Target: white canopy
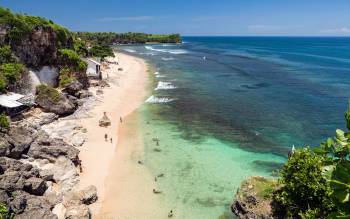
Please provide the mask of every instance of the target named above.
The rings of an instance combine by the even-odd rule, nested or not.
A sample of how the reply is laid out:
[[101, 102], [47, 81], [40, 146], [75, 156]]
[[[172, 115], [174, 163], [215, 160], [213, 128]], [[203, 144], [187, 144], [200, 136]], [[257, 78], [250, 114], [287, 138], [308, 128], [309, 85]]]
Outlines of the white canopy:
[[9, 108], [13, 108], [18, 107], [24, 104], [21, 103], [17, 101], [25, 96], [24, 95], [15, 93], [8, 93], [6, 94], [0, 95], [0, 106], [3, 106]]

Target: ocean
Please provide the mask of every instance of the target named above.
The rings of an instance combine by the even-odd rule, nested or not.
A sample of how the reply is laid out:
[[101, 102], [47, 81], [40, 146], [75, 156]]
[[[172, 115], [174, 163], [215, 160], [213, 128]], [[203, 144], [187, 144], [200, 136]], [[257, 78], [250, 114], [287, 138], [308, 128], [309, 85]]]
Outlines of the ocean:
[[145, 164], [154, 175], [165, 174], [157, 179], [158, 190], [163, 191], [162, 195], [167, 207], [173, 210], [177, 218], [204, 219], [231, 218], [230, 205], [241, 182], [250, 176], [274, 177], [285, 160], [291, 147], [317, 146], [329, 136], [333, 136], [336, 128], [345, 128], [344, 115], [350, 94], [350, 38], [282, 37], [183, 37], [183, 44], [176, 45], [166, 44], [155, 44], [117, 47], [121, 51], [144, 58], [151, 66], [150, 76], [152, 93], [138, 112], [141, 116], [140, 125], [145, 145]]

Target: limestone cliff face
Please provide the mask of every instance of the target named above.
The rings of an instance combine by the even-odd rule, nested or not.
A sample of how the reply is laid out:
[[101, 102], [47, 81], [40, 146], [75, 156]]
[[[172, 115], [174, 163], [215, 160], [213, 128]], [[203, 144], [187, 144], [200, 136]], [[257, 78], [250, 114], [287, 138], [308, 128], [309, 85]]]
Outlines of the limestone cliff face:
[[[34, 29], [31, 34], [29, 34], [20, 41], [18, 42], [9, 42], [14, 53], [23, 63], [30, 67], [36, 68], [42, 66], [49, 65], [53, 65], [57, 64], [57, 53], [59, 45], [58, 44], [58, 37], [56, 32], [52, 28], [48, 27], [41, 27], [39, 26]], [[73, 47], [73, 41], [71, 37], [70, 37], [65, 41], [63, 46], [70, 48]]]
[[278, 187], [278, 183], [272, 180], [269, 180], [263, 177], [252, 177], [242, 182], [241, 186], [237, 192], [235, 199], [231, 207], [232, 212], [240, 219], [268, 219], [281, 218], [273, 214], [271, 195], [272, 191]]

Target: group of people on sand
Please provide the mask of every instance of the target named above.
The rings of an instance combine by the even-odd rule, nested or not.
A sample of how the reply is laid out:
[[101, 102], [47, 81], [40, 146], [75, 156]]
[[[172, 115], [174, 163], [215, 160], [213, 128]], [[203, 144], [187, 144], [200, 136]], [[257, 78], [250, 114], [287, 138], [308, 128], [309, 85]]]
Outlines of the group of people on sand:
[[[108, 135], [109, 134], [105, 133], [104, 138], [107, 143], [108, 141]], [[113, 143], [113, 140], [111, 136], [109, 140], [110, 140], [110, 143]], [[124, 122], [123, 121], [121, 116], [120, 119], [120, 123]], [[106, 112], [104, 112], [104, 115], [106, 115]]]

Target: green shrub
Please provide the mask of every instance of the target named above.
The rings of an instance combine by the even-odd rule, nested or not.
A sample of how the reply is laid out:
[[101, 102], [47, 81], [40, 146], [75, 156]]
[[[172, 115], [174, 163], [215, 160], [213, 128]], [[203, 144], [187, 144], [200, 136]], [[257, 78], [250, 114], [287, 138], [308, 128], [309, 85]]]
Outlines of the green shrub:
[[59, 85], [60, 87], [64, 87], [67, 86], [67, 85], [75, 80], [75, 77], [70, 75], [71, 70], [69, 68], [65, 67], [60, 70], [59, 81]]
[[275, 210], [280, 213], [285, 214], [289, 217], [298, 218], [312, 215], [316, 218], [322, 218], [328, 215], [335, 208], [331, 196], [333, 192], [328, 181], [322, 175], [325, 159], [324, 157], [313, 153], [308, 147], [300, 150], [295, 151], [294, 155], [289, 159], [280, 172], [281, 176], [280, 182], [283, 186], [272, 196], [277, 207]]
[[0, 65], [0, 93], [3, 93], [7, 91], [9, 85], [16, 85], [17, 82], [21, 79], [24, 72], [25, 72], [25, 68], [24, 65], [17, 63], [6, 63], [8, 64], [4, 64]]
[[48, 101], [57, 102], [61, 99], [59, 92], [55, 89], [49, 86], [42, 84], [38, 86], [37, 85], [36, 90], [37, 98], [43, 99], [47, 99]]
[[87, 68], [87, 64], [82, 60], [81, 60], [79, 56], [74, 50], [66, 49], [60, 49], [59, 52], [59, 59], [60, 65], [66, 67], [70, 67], [73, 71], [84, 72], [85, 72]]
[[13, 63], [6, 63], [8, 64], [4, 64], [0, 65], [0, 74], [4, 76], [7, 80], [7, 83], [10, 84], [14, 84], [19, 80], [21, 79], [22, 75], [24, 72], [24, 66], [23, 64]]
[[91, 56], [100, 57], [102, 59], [104, 59], [106, 57], [113, 57], [115, 56], [112, 49], [109, 46], [105, 45], [94, 45], [90, 50], [90, 52], [89, 50]]
[[10, 125], [10, 123], [8, 118], [5, 114], [1, 113], [3, 114], [0, 114], [0, 127], [5, 129], [9, 129]]
[[29, 34], [33, 31], [34, 28], [39, 27], [46, 29], [50, 28], [56, 33], [57, 37], [58, 46], [61, 48], [66, 46], [68, 40], [72, 34], [65, 28], [59, 25], [54, 23], [50, 20], [41, 17], [35, 16], [30, 16], [21, 14], [17, 14], [13, 13], [8, 9], [0, 7], [0, 24], [5, 24], [10, 27], [7, 36], [10, 42], [11, 43], [15, 43], [19, 42]]
[[87, 47], [86, 42], [79, 39], [75, 39], [77, 40], [74, 40], [74, 50], [80, 55], [84, 57], [87, 57], [89, 54], [88, 48]]
[[15, 60], [12, 54], [12, 52], [10, 46], [6, 45], [1, 47], [0, 48], [0, 65], [2, 64], [15, 62]]
[[0, 93], [2, 93], [6, 92], [7, 85], [7, 81], [5, 77], [4, 76], [0, 74]]

